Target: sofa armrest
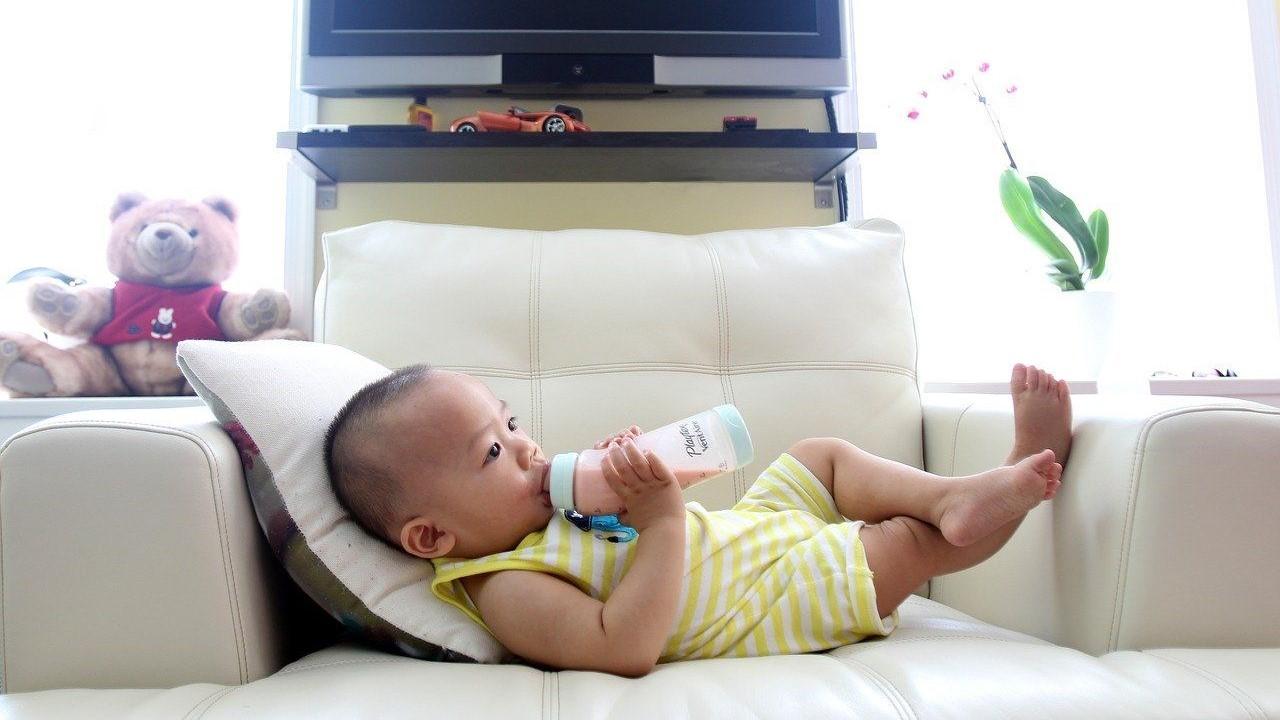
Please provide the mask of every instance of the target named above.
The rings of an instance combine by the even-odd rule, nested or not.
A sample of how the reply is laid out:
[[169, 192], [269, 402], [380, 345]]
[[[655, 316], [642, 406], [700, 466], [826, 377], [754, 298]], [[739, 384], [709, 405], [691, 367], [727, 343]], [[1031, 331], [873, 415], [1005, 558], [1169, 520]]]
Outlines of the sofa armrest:
[[[1073, 396], [1074, 440], [1058, 496], [1033, 510], [1006, 546], [981, 566], [933, 580], [929, 597], [982, 619], [1090, 653], [1167, 646], [1215, 647], [1259, 647], [1280, 645], [1280, 565], [1275, 554], [1280, 545], [1280, 409], [1245, 401], [1206, 397], [1157, 397], [1134, 395]], [[1012, 406], [1008, 396], [924, 394], [925, 468], [942, 476], [972, 474], [1004, 462], [1013, 438]]]
[[169, 687], [191, 683], [241, 684], [271, 674], [285, 662], [280, 619], [283, 576], [262, 535], [247, 493], [237, 450], [206, 408], [88, 411], [53, 417], [20, 432], [0, 446], [0, 635], [5, 693], [64, 687]]

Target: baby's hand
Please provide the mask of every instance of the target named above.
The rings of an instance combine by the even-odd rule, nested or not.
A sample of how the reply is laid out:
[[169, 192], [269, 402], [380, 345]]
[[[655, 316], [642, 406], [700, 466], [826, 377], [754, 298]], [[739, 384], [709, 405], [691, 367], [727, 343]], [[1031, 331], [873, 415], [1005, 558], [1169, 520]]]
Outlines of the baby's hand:
[[601, 462], [604, 478], [624, 502], [626, 509], [619, 517], [620, 521], [641, 531], [661, 521], [669, 519], [683, 523], [685, 511], [680, 485], [671, 469], [651, 451], [642, 452], [629, 436], [610, 449]]
[[599, 442], [593, 446], [593, 449], [604, 449], [622, 442], [622, 440], [628, 437], [635, 437], [643, 433], [637, 425], [633, 425], [629, 428]]

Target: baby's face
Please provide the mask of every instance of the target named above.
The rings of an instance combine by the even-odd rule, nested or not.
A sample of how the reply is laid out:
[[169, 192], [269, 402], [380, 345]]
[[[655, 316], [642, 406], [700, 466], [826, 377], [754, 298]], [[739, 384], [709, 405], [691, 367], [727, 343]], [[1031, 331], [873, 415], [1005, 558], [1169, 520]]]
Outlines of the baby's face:
[[542, 489], [548, 461], [507, 407], [481, 381], [471, 376], [437, 369], [409, 398], [390, 409], [386, 426], [398, 436], [390, 439], [389, 450], [402, 462], [397, 472], [403, 483], [408, 521], [395, 531], [406, 551], [421, 557], [478, 557], [514, 549], [525, 536], [546, 526], [553, 512], [548, 496]]

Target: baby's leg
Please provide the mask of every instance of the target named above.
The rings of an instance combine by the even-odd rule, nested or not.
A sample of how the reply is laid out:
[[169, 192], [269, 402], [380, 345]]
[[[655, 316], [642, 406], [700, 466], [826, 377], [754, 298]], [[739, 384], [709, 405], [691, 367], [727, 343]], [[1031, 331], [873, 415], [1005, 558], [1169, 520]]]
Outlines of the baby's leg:
[[[1012, 527], [1005, 533], [1004, 528], [968, 546], [958, 547], [948, 542], [937, 528], [912, 517], [899, 516], [861, 528], [860, 537], [865, 549], [868, 567], [874, 574], [873, 580], [880, 617], [887, 617], [920, 585], [933, 577], [959, 571], [975, 565], [990, 557], [1000, 548], [1012, 533]], [[1008, 524], [1014, 527], [1020, 522], [1020, 518]]]
[[1004, 466], [975, 475], [947, 478], [868, 453], [839, 438], [812, 438], [793, 445], [787, 452], [807, 467], [829, 489], [842, 516], [873, 524], [898, 516], [909, 516], [933, 525], [955, 546], [969, 545], [1020, 518], [1041, 501], [1053, 496], [1059, 484], [1061, 466], [1054, 462], [1052, 451], [1046, 450], [1010, 466]]

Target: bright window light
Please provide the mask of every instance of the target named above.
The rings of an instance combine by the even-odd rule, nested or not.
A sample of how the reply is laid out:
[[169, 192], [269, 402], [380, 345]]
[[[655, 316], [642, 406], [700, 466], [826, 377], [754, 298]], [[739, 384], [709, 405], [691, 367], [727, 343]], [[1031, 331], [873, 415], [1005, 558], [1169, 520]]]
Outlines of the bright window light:
[[[905, 227], [907, 260], [920, 340], [919, 370], [924, 380], [955, 381], [1005, 379], [1012, 362], [1032, 360], [1053, 368], [1051, 285], [1043, 275], [1048, 258], [1012, 227], [1000, 204], [996, 180], [1008, 163], [982, 107], [961, 84], [974, 76], [994, 103], [1023, 176], [1041, 175], [1073, 198], [1084, 216], [1101, 207], [1111, 219], [1110, 267], [1095, 285], [1118, 295], [1110, 370], [1140, 384], [1157, 369], [1185, 375], [1198, 366], [1230, 366], [1243, 376], [1280, 377], [1280, 350], [1247, 3], [1081, 0], [1067, 4], [1000, 0], [896, 0], [889, 2], [855, 1], [853, 12], [860, 129], [878, 134], [879, 148], [861, 157], [865, 216], [889, 218]], [[1075, 243], [1050, 220], [1069, 248]]]
[[[276, 131], [288, 128], [292, 2], [240, 0], [217, 4], [145, 0], [118, 3], [23, 3], [21, 10], [7, 11], [0, 27], [0, 68], [7, 102], [0, 119], [0, 148], [5, 166], [0, 176], [0, 192], [6, 212], [6, 232], [0, 243], [0, 283], [27, 266], [47, 266], [107, 287], [115, 280], [106, 267], [105, 252], [109, 231], [108, 213], [118, 192], [139, 191], [151, 197], [201, 198], [219, 193], [232, 201], [239, 211], [240, 265], [223, 287], [235, 291], [283, 287], [285, 154], [274, 147]], [[31, 331], [33, 324], [12, 285], [1, 297], [0, 326]]]

